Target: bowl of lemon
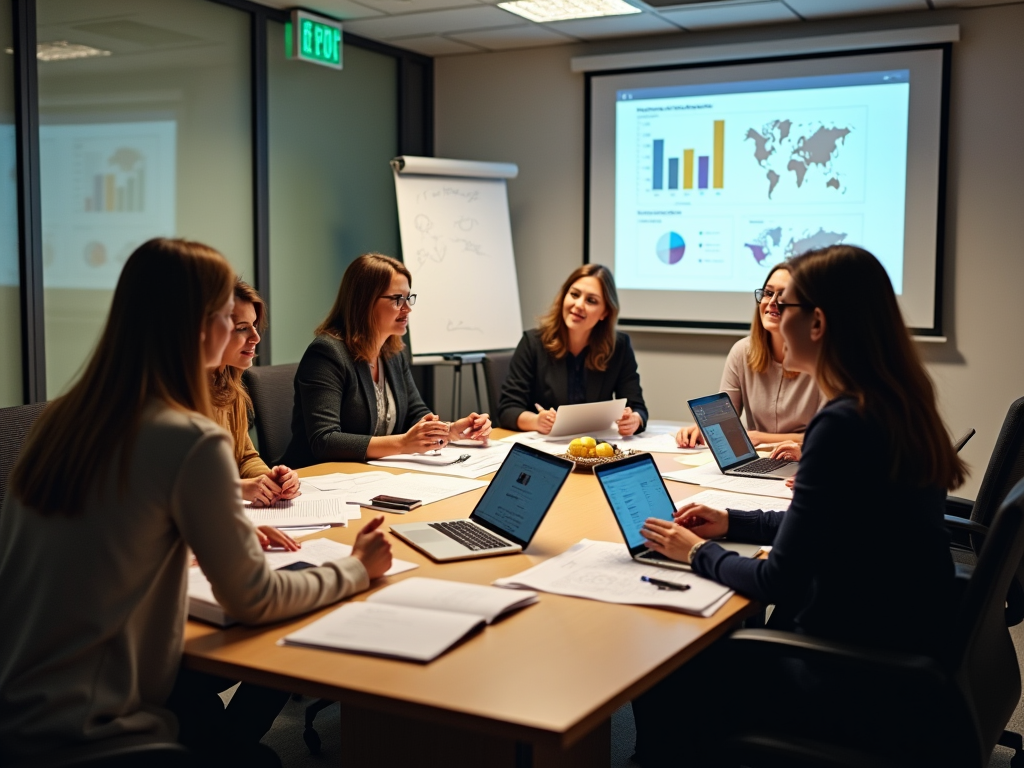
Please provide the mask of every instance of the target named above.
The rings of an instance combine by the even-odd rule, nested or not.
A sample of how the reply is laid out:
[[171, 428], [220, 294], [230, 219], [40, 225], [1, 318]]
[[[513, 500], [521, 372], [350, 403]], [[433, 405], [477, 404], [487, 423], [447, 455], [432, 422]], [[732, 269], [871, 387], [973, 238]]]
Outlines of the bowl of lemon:
[[605, 442], [598, 442], [594, 437], [585, 436], [571, 440], [566, 453], [562, 457], [574, 462], [576, 469], [586, 469], [602, 464], [616, 461], [636, 453], [636, 451], [629, 449], [624, 451], [612, 444]]

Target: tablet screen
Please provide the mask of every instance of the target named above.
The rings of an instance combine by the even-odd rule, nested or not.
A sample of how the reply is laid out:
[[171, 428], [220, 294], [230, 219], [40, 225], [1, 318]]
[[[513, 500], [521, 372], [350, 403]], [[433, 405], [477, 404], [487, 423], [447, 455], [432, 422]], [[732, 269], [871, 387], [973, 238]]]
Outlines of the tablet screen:
[[597, 474], [630, 550], [643, 545], [646, 541], [640, 532], [646, 519], [652, 517], [671, 521], [675, 506], [665, 487], [653, 458], [648, 454], [638, 461], [624, 461], [603, 467]]

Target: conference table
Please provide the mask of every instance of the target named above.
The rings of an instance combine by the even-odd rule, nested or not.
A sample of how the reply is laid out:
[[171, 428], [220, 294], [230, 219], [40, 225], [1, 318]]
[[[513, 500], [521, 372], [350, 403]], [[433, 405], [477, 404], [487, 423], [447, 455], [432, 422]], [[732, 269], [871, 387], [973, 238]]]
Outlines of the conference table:
[[[277, 645], [280, 638], [337, 608], [337, 604], [286, 622], [263, 626], [220, 629], [193, 620], [187, 624], [184, 664], [197, 670], [311, 696], [340, 701], [344, 766], [416, 765], [542, 767], [607, 766], [610, 762], [611, 714], [655, 684], [757, 611], [758, 606], [736, 594], [709, 619], [653, 608], [619, 605], [543, 593], [539, 602], [496, 621], [428, 664], [346, 653]], [[513, 575], [562, 552], [582, 539], [621, 541], [621, 534], [593, 473], [573, 471], [526, 551], [519, 554], [438, 564], [391, 535], [393, 556], [419, 564], [417, 569], [375, 581], [369, 591], [349, 599], [358, 601], [388, 584], [414, 575], [482, 584]], [[484, 492], [483, 487], [400, 515], [386, 515], [385, 524], [466, 517]], [[326, 463], [301, 470], [301, 476], [382, 469], [359, 463]], [[319, 534], [349, 544], [371, 516], [365, 509], [361, 519]], [[699, 487], [669, 481], [669, 491], [676, 501], [700, 491]], [[672, 454], [654, 454], [660, 468], [681, 469]], [[511, 433], [495, 430], [494, 439]]]

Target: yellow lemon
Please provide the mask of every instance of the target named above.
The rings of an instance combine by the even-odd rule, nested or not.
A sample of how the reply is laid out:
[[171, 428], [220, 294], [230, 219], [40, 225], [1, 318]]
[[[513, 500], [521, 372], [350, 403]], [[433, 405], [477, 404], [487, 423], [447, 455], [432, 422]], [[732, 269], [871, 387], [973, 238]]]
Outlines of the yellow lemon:
[[596, 447], [596, 440], [592, 437], [586, 436], [579, 439], [582, 445], [589, 449]]
[[599, 457], [614, 457], [614, 448], [610, 444], [602, 442], [596, 446], [596, 455]]
[[568, 455], [575, 457], [586, 457], [588, 453], [587, 448], [582, 444], [581, 440], [578, 438], [571, 441], [568, 447]]
[[597, 456], [596, 447], [591, 447], [587, 449], [589, 458], [596, 458]]

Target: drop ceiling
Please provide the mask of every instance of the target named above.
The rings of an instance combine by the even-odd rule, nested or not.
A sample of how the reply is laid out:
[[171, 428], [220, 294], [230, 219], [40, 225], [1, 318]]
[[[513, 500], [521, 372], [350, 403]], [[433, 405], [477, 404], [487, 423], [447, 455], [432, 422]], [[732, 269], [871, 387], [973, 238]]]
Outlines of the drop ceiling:
[[[821, 19], [894, 12], [931, 11], [950, 8], [1018, 4], [1024, 0], [707, 0], [630, 0], [642, 13], [537, 24], [498, 8], [496, 0], [312, 0], [301, 6], [344, 21], [345, 31], [430, 56], [440, 56], [574, 43], [608, 38], [664, 34], [765, 24], [794, 24]], [[262, 0], [263, 4], [278, 8], [290, 8], [294, 4], [283, 0]]]

